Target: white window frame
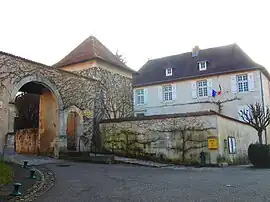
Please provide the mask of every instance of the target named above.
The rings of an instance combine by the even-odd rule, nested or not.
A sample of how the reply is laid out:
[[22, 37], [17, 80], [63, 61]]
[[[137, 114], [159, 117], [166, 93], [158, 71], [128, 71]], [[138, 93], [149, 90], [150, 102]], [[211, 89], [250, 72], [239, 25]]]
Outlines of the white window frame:
[[162, 86], [162, 89], [163, 101], [167, 102], [165, 101], [173, 101], [173, 88], [171, 84], [167, 85]]
[[236, 138], [232, 136], [228, 136], [228, 150], [229, 154], [236, 154]]
[[[208, 84], [207, 80], [199, 80], [201, 81], [197, 81], [197, 86], [196, 84], [197, 88], [197, 96], [200, 98], [208, 97]], [[202, 91], [202, 96], [200, 93], [200, 88]]]
[[207, 69], [207, 61], [200, 61], [198, 62], [199, 68], [200, 69], [198, 70], [203, 71]]
[[166, 76], [172, 76], [172, 68], [166, 68]]
[[145, 98], [144, 89], [136, 89], [135, 92], [136, 105], [141, 105], [145, 104]]
[[241, 75], [236, 75], [236, 76], [237, 92], [240, 93], [249, 92], [249, 87], [248, 74], [239, 74]]

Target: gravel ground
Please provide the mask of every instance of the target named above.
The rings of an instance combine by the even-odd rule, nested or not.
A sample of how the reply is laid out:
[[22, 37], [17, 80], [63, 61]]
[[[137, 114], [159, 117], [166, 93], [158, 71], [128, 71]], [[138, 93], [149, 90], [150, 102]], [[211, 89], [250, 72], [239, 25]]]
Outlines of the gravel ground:
[[70, 167], [60, 167], [56, 164], [46, 165], [55, 173], [56, 179], [56, 183], [54, 187], [35, 201], [40, 202], [56, 202], [83, 201], [87, 202], [92, 201], [148, 201], [146, 202], [155, 201], [182, 201], [231, 201], [270, 201], [270, 170], [257, 170], [243, 167], [218, 169], [210, 171], [209, 170], [191, 171], [175, 170], [170, 168], [154, 168], [124, 165], [107, 165], [78, 163], [64, 162], [70, 164]]

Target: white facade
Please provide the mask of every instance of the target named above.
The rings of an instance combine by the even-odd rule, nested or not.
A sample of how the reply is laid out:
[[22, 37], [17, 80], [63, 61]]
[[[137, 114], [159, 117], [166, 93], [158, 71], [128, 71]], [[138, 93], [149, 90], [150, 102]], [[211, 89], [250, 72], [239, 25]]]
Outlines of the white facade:
[[[153, 115], [166, 114], [181, 113], [201, 111], [210, 109], [219, 112], [218, 104], [215, 104], [219, 101], [223, 102], [220, 113], [237, 119], [241, 120], [238, 114], [239, 111], [247, 108], [247, 105], [252, 103], [259, 102], [267, 106], [270, 104], [269, 81], [265, 75], [258, 70], [254, 70], [252, 71], [247, 71], [236, 73], [231, 73], [195, 79], [189, 80], [185, 80], [169, 83], [165, 83], [154, 85], [145, 86], [133, 89], [134, 93], [134, 109], [135, 115]], [[214, 97], [213, 94], [217, 94]]]

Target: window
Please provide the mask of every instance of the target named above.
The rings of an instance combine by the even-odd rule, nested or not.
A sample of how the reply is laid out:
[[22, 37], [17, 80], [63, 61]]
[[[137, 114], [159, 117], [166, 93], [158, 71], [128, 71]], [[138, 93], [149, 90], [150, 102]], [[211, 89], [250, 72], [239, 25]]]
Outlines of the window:
[[235, 154], [236, 152], [236, 142], [235, 137], [228, 137], [228, 144], [229, 154]]
[[169, 101], [173, 100], [173, 96], [172, 85], [165, 85], [167, 86], [163, 86], [163, 100], [165, 101]]
[[207, 61], [200, 61], [199, 63], [198, 61], [199, 70], [202, 71], [207, 69]]
[[166, 71], [166, 76], [171, 76], [172, 74], [172, 68], [167, 68]]
[[144, 96], [144, 89], [139, 89], [137, 90], [136, 91], [136, 103], [137, 105], [141, 105], [144, 104], [145, 101]]
[[146, 115], [143, 113], [138, 113], [137, 112], [136, 117], [144, 117]]
[[236, 79], [237, 81], [237, 88], [238, 92], [245, 92], [249, 91], [248, 84], [248, 78], [247, 74], [243, 74], [245, 75], [237, 75]]
[[198, 97], [204, 97], [208, 96], [208, 93], [207, 80], [201, 80], [203, 81], [198, 81], [197, 84], [197, 89]]

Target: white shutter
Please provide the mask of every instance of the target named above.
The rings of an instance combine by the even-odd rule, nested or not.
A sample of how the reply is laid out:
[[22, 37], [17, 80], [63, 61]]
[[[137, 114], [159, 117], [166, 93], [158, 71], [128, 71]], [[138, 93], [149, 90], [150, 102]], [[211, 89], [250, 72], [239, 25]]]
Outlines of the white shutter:
[[197, 98], [197, 90], [196, 81], [192, 81], [191, 83], [192, 97], [193, 99]]
[[177, 93], [176, 88], [176, 84], [172, 84], [172, 99], [175, 100], [177, 99]]
[[248, 87], [249, 91], [254, 91], [255, 84], [254, 86], [255, 83], [254, 82], [254, 74], [252, 73], [248, 73]]
[[144, 90], [144, 104], [147, 104], [148, 102], [148, 89], [146, 87]]
[[135, 107], [136, 104], [136, 90], [133, 90], [133, 101]]
[[236, 80], [236, 76], [234, 75], [235, 76], [231, 76], [231, 89], [232, 93], [236, 93], [237, 91], [237, 85]]
[[158, 86], [158, 96], [160, 101], [162, 102], [163, 101], [163, 97], [162, 86]]
[[212, 79], [207, 79], [208, 95], [208, 96], [212, 96]]

